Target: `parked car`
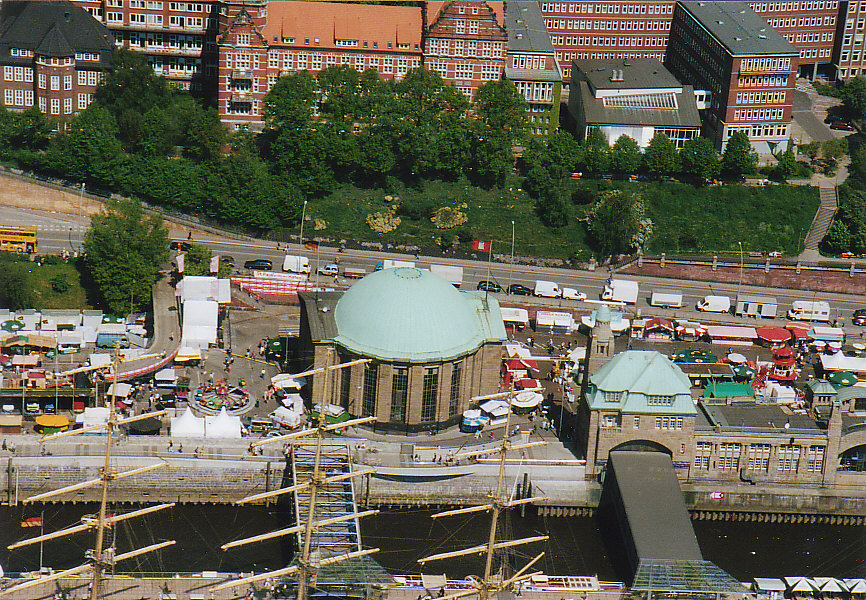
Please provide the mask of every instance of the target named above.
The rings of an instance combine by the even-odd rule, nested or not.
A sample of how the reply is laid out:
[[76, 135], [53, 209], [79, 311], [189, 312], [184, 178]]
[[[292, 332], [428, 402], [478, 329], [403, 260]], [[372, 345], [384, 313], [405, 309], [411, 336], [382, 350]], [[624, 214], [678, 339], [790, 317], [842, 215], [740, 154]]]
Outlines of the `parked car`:
[[856, 309], [853, 314], [852, 322], [856, 325], [862, 326], [866, 326], [866, 308], [862, 309]]
[[849, 131], [856, 131], [855, 127], [849, 123], [840, 120], [836, 120], [830, 123], [830, 129], [836, 130]]
[[233, 267], [235, 266], [235, 258], [229, 255], [220, 255], [220, 262], [230, 266]]
[[334, 276], [339, 274], [339, 266], [336, 264], [329, 264], [318, 267], [317, 272], [322, 275], [327, 276]]
[[186, 252], [190, 250], [193, 245], [188, 242], [182, 241], [170, 241], [170, 250], [181, 252]]
[[273, 266], [272, 261], [264, 259], [255, 259], [244, 262], [244, 268], [250, 270], [257, 270], [268, 271], [272, 270]]
[[533, 296], [533, 290], [530, 288], [521, 284], [513, 284], [508, 287], [508, 293], [514, 295]]
[[494, 282], [490, 281], [486, 281], [482, 280], [477, 285], [477, 290], [485, 291], [495, 293], [501, 293], [502, 289], [500, 285]]

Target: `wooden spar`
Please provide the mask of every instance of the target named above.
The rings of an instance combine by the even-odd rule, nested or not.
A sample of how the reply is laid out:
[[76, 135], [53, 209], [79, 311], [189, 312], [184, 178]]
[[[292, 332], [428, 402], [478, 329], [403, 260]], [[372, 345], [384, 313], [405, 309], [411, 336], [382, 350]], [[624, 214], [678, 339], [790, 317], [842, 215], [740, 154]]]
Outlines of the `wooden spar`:
[[[286, 535], [297, 533], [303, 530], [304, 526], [294, 526], [292, 527], [283, 529], [227, 543], [222, 545], [221, 549], [226, 550], [235, 547]], [[361, 512], [345, 515], [317, 521], [312, 525], [315, 527], [320, 527], [342, 522], [349, 521], [355, 518], [360, 518], [380, 513], [378, 510], [369, 510]]]
[[161, 410], [132, 416], [123, 418], [118, 420], [116, 424], [121, 425], [145, 419], [147, 418], [163, 416], [169, 413], [167, 410]]
[[512, 500], [507, 502], [503, 504], [503, 507], [509, 508], [538, 501], [548, 500], [548, 497], [531, 497], [526, 499]]
[[[105, 428], [109, 425], [106, 423], [94, 425], [52, 434], [44, 437], [39, 440], [40, 443], [51, 441], [61, 438], [78, 435]], [[124, 424], [146, 419], [146, 418], [162, 416], [167, 414], [167, 410], [162, 410], [133, 416], [118, 420], [116, 424]]]
[[545, 552], [541, 552], [534, 558], [510, 578], [502, 583], [503, 588], [517, 580], [521, 579], [524, 573], [533, 565], [545, 555]]
[[[11, 550], [28, 545], [74, 534], [94, 528], [97, 524], [94, 519], [83, 518], [83, 524], [71, 527], [18, 542], [12, 545], [6, 548]], [[126, 519], [133, 518], [175, 506], [175, 503], [164, 503], [166, 504], [157, 505], [111, 517], [106, 519], [106, 524], [112, 524]]]
[[18, 548], [37, 543], [86, 531], [93, 528], [93, 525], [87, 524], [81, 524], [51, 533], [42, 535], [17, 542], [6, 547], [10, 551]]
[[[488, 544], [483, 544], [477, 546], [455, 551], [428, 556], [417, 560], [418, 563], [423, 564], [430, 561], [481, 553], [487, 550]], [[497, 550], [533, 542], [546, 541], [550, 536], [533, 536], [535, 537], [525, 538], [518, 540], [511, 540], [500, 542], [493, 543], [493, 549]]]
[[430, 515], [430, 518], [435, 519], [437, 518], [484, 511], [493, 509], [493, 504], [485, 504], [476, 506], [446, 511]]
[[305, 436], [315, 434], [317, 430], [314, 428], [308, 428], [295, 432], [261, 440], [253, 443], [253, 448], [272, 443], [294, 439]]
[[548, 443], [544, 441], [539, 441], [537, 442], [531, 442], [524, 444], [519, 444], [513, 446], [509, 444], [508, 448], [504, 448], [501, 446], [496, 448], [479, 450], [479, 451], [464, 452], [453, 455], [454, 458], [462, 458], [500, 453], [504, 453], [508, 450], [517, 450], [546, 445]]
[[45, 583], [84, 572], [92, 568], [92, 564], [85, 564], [46, 576], [37, 578], [14, 586], [4, 590], [0, 591], [0, 595], [4, 595]]
[[117, 555], [114, 558], [114, 562], [118, 562], [124, 560], [138, 556], [145, 553], [157, 550], [176, 544], [175, 539], [162, 542]]
[[[310, 487], [311, 483], [304, 483], [268, 492], [264, 492], [243, 498], [234, 503], [239, 505], [284, 494], [302, 490]], [[376, 469], [368, 469], [366, 470], [342, 474], [326, 478], [323, 483], [331, 483], [376, 472]]]
[[340, 363], [329, 367], [314, 369], [291, 375], [292, 378], [303, 377], [316, 374], [328, 370], [333, 370], [339, 368], [345, 368], [361, 364], [364, 364], [372, 361], [372, 359], [358, 359], [344, 363]]
[[[501, 392], [487, 395], [473, 397], [469, 400], [475, 402], [492, 399], [497, 399], [509, 397], [509, 398], [516, 392], [512, 391]], [[533, 388], [527, 388], [520, 391], [531, 391], [533, 392], [542, 391], [545, 389], [542, 387], [537, 387]]]
[[[210, 588], [212, 592], [237, 586], [260, 581], [271, 578], [294, 573], [299, 571], [299, 566], [291, 566], [285, 568], [240, 579], [228, 581]], [[380, 551], [377, 547], [376, 549], [367, 549], [333, 557], [322, 559], [319, 564], [324, 565], [332, 564], [341, 561], [368, 555]]]
[[[23, 503], [35, 502], [47, 498], [100, 484], [103, 480], [103, 476], [99, 478], [87, 481], [57, 489], [24, 499]], [[118, 479], [139, 474], [169, 465], [167, 462], [156, 464], [138, 468], [118, 474], [107, 476], [111, 479]]]
[[[88, 372], [109, 367], [106, 363], [105, 365], [92, 365], [84, 366], [59, 373], [56, 376], [65, 376], [84, 372]], [[164, 351], [159, 353], [152, 353], [134, 357], [123, 361], [117, 361], [120, 362], [130, 362], [149, 358], [160, 357], [165, 357]]]
[[359, 418], [350, 420], [343, 422], [324, 426], [324, 431], [331, 431], [345, 428], [351, 426], [362, 424], [374, 421], [377, 421], [377, 417], [373, 416]]

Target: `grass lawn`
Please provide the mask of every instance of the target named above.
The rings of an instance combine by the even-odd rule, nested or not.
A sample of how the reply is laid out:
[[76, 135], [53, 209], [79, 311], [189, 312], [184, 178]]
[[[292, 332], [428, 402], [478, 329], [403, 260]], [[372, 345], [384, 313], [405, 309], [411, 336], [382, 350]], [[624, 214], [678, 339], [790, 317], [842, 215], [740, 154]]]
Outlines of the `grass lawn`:
[[[45, 308], [60, 309], [90, 309], [94, 307], [88, 304], [86, 290], [81, 286], [80, 274], [74, 265], [65, 263], [51, 265], [47, 264], [41, 265], [34, 263], [29, 264], [29, 282], [32, 286], [34, 306], [38, 311]], [[52, 282], [57, 277], [64, 278], [69, 285], [65, 292], [59, 293], [53, 289]]]
[[[655, 228], [647, 252], [692, 253], [736, 252], [740, 241], [748, 251], [767, 250], [796, 255], [818, 207], [817, 189], [809, 187], [779, 186], [755, 187], [732, 185], [697, 188], [689, 184], [671, 183], [610, 181], [567, 181], [565, 199], [570, 223], [561, 229], [548, 229], [535, 216], [533, 199], [520, 189], [522, 179], [515, 176], [502, 188], [486, 190], [472, 186], [466, 179], [454, 182], [426, 181], [390, 193], [398, 196], [400, 224], [395, 230], [382, 234], [375, 233], [366, 223], [367, 216], [376, 212], [389, 212], [393, 203], [385, 201], [385, 191], [343, 186], [324, 199], [311, 201], [307, 209], [306, 234], [382, 242], [383, 247], [452, 245], [455, 239], [458, 250], [469, 251], [472, 239], [493, 240], [493, 253], [509, 254], [511, 250], [511, 221], [515, 221], [515, 251], [516, 255], [585, 260], [593, 253], [586, 243], [586, 234], [580, 219], [591, 205], [572, 205], [570, 198], [572, 190], [583, 187], [595, 190], [617, 188], [638, 191], [644, 194]], [[452, 229], [437, 229], [429, 217], [432, 211], [443, 206], [458, 208], [469, 217], [465, 223]], [[313, 230], [317, 219], [326, 222], [325, 229]]]

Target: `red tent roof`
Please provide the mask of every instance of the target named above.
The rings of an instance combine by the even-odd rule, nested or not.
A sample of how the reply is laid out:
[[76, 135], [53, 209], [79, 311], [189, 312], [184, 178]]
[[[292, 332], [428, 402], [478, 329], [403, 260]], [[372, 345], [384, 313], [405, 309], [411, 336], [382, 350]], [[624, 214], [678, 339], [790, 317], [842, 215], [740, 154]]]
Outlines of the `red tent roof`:
[[772, 343], [782, 343], [788, 341], [791, 337], [791, 331], [785, 328], [773, 326], [764, 326], [756, 329], [756, 331], [758, 338]]
[[794, 357], [794, 351], [788, 346], [782, 346], [773, 350], [774, 358], [779, 357], [779, 358], [790, 357]]
[[788, 322], [785, 326], [793, 335], [794, 339], [797, 341], [807, 341], [811, 339], [809, 332], [811, 328], [811, 325], [805, 323], [795, 322]]
[[667, 319], [659, 317], [655, 317], [648, 320], [645, 326], [645, 330], [656, 329], [664, 329], [673, 333], [674, 329], [672, 322]]
[[506, 367], [511, 370], [524, 370], [529, 369], [538, 370], [538, 366], [536, 360], [520, 358], [517, 355], [506, 361]]

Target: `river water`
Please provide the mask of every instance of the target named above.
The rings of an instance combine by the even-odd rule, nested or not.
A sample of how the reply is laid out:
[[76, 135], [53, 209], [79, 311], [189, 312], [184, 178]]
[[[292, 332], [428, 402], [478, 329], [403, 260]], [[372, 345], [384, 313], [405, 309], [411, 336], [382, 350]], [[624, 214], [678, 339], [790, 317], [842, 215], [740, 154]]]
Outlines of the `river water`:
[[[111, 534], [120, 552], [168, 539], [178, 540], [176, 546], [125, 562], [122, 570], [138, 572], [259, 571], [280, 568], [291, 559], [292, 547], [288, 540], [275, 540], [222, 552], [219, 544], [286, 526], [287, 514], [275, 508], [183, 505], [120, 523]], [[782, 577], [788, 575], [866, 577], [866, 528], [847, 526], [695, 521], [695, 532], [704, 556], [743, 581], [756, 576]], [[525, 518], [516, 513], [502, 515], [500, 534], [512, 538], [543, 534], [551, 536], [547, 542], [521, 547], [515, 561], [520, 564], [543, 550], [546, 554], [537, 566], [549, 574], [597, 575], [601, 580], [623, 580], [612, 529], [603, 527], [597, 519], [582, 517], [538, 517], [528, 509]], [[431, 520], [429, 510], [388, 510], [362, 521], [364, 545], [381, 548], [375, 559], [393, 574], [412, 574], [421, 572], [417, 559], [427, 555], [486, 543], [489, 517], [479, 514]], [[44, 514], [45, 532], [76, 524], [80, 515], [97, 510], [95, 505], [57, 504], [43, 506], [0, 507], [0, 564], [8, 572], [36, 569], [39, 565], [39, 544], [9, 552], [5, 547], [18, 540], [38, 535], [39, 527], [20, 528], [21, 519]], [[93, 544], [93, 534], [79, 534], [66, 539], [44, 542], [42, 564], [58, 569], [81, 565], [84, 551]], [[470, 557], [428, 564], [425, 573], [445, 573], [458, 579], [483, 570], [483, 557]]]

